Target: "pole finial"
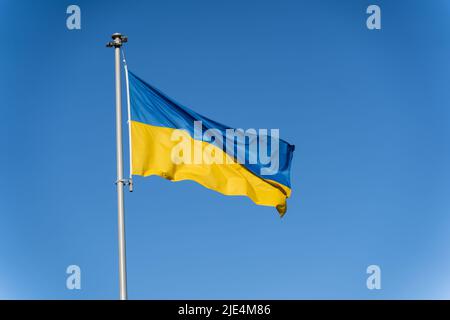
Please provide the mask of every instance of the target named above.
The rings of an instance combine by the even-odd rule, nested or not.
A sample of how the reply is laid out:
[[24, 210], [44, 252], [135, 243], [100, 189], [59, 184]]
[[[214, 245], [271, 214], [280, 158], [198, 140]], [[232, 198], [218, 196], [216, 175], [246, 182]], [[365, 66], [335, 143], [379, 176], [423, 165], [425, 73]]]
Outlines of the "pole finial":
[[111, 36], [113, 40], [113, 41], [108, 42], [106, 46], [109, 47], [111, 47], [118, 48], [122, 46], [122, 44], [127, 42], [128, 38], [120, 33], [115, 33]]

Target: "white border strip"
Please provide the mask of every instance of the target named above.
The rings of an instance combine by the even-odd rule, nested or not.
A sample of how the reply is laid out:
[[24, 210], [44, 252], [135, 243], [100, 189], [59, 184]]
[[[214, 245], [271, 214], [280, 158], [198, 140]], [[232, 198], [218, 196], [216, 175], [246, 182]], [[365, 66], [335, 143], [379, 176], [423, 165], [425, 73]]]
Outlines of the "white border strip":
[[127, 103], [127, 111], [128, 117], [127, 124], [128, 122], [129, 143], [129, 175], [130, 183], [133, 183], [131, 182], [132, 176], [132, 148], [131, 127], [131, 115], [130, 102], [129, 83], [128, 70], [124, 52], [122, 48], [123, 59], [125, 74], [126, 85]]

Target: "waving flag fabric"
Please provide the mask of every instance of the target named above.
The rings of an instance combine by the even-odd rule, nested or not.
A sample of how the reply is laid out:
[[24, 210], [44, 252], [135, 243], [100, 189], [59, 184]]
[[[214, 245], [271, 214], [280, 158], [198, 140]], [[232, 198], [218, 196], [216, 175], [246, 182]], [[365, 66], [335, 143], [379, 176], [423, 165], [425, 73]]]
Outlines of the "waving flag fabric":
[[[239, 144], [236, 139], [230, 139], [227, 135], [229, 127], [207, 118], [182, 105], [178, 104], [160, 91], [129, 72], [129, 82], [131, 117], [132, 165], [132, 174], [143, 176], [157, 175], [172, 181], [192, 180], [210, 189], [226, 195], [235, 195], [248, 196], [255, 204], [276, 207], [281, 216], [286, 212], [286, 199], [291, 195], [290, 170], [294, 147], [280, 138], [275, 146], [269, 144], [268, 154], [276, 154], [278, 163], [275, 172], [270, 172], [267, 159], [263, 159], [258, 149], [250, 145], [255, 142], [270, 142], [273, 136], [248, 133], [243, 144]], [[187, 155], [192, 158], [192, 162], [174, 161], [174, 154], [177, 150], [185, 160]], [[237, 154], [245, 154], [245, 160], [253, 158], [253, 161], [239, 161]], [[189, 147], [180, 149], [180, 141], [187, 142]], [[223, 139], [218, 138], [219, 132]]]

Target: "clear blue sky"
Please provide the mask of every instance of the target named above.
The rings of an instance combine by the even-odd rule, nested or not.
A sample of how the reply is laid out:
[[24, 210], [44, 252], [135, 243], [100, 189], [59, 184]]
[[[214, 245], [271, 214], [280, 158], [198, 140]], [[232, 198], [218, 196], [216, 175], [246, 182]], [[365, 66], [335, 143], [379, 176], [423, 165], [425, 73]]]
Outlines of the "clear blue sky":
[[[129, 35], [126, 51], [130, 69], [181, 103], [210, 118], [239, 128], [279, 128], [283, 138], [296, 146], [292, 171], [293, 194], [285, 217], [281, 220], [273, 208], [256, 206], [248, 198], [223, 196], [191, 182], [172, 183], [159, 177], [135, 178], [135, 192], [126, 194], [126, 214], [129, 298], [450, 298], [450, 140], [449, 129], [450, 42], [449, 1], [210, 1], [0, 1], [1, 72], [0, 77], [1, 126], [0, 133], [2, 180], [0, 187], [0, 298], [114, 299], [118, 297], [117, 224], [115, 178], [115, 135], [113, 51], [104, 46], [114, 31]], [[75, 3], [82, 8], [82, 30], [70, 32], [66, 27], [66, 6]], [[382, 31], [369, 31], [365, 25], [367, 5], [379, 4], [382, 11]], [[66, 269], [69, 264], [78, 264], [82, 271], [82, 291], [66, 290]], [[366, 268], [375, 263], [382, 269], [382, 290], [372, 292], [366, 288]]]

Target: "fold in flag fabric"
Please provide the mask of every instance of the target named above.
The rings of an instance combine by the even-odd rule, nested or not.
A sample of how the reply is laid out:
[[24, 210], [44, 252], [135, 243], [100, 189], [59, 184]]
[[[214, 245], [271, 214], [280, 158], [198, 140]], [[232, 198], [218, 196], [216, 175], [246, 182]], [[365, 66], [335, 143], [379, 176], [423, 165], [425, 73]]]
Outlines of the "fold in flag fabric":
[[[132, 73], [128, 70], [129, 81], [131, 149], [131, 171], [133, 175], [145, 176], [156, 175], [172, 181], [191, 180], [225, 195], [233, 195], [248, 196], [255, 204], [275, 207], [282, 217], [286, 211], [286, 199], [291, 195], [290, 172], [294, 146], [278, 138], [277, 143], [271, 144], [272, 138], [268, 133], [258, 134], [247, 132], [240, 144], [239, 138], [227, 135], [229, 130], [242, 133], [241, 129], [234, 129], [207, 118], [176, 102]], [[261, 155], [261, 141], [268, 145], [265, 156]], [[275, 171], [270, 169], [272, 160], [277, 161]], [[260, 142], [258, 148], [254, 148], [255, 142]], [[240, 161], [238, 155], [244, 155]]]

